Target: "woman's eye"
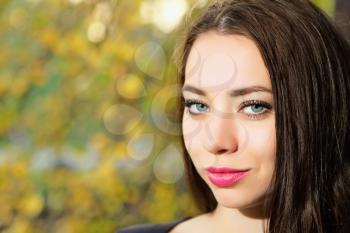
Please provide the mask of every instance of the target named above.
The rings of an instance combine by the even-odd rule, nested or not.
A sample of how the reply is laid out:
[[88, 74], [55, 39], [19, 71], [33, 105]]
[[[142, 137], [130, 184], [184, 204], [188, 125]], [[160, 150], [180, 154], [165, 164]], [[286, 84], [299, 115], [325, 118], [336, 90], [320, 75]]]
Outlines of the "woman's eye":
[[208, 111], [208, 106], [200, 101], [196, 100], [186, 100], [185, 102], [185, 106], [188, 110], [188, 112], [192, 115], [198, 115], [200, 114]]
[[[272, 107], [269, 103], [263, 101], [255, 100], [249, 100], [242, 103], [239, 108], [241, 112], [242, 112], [250, 118], [255, 119], [262, 117], [266, 114], [271, 111]], [[185, 108], [186, 108], [189, 114], [194, 115], [199, 115], [209, 111], [209, 109], [208, 105], [203, 102], [202, 102], [198, 100], [190, 99], [184, 101]]]
[[260, 117], [265, 114], [269, 112], [272, 108], [273, 107], [269, 104], [265, 102], [256, 100], [251, 100], [243, 103], [242, 111], [246, 114], [251, 118], [255, 118], [253, 119]]
[[246, 113], [251, 114], [257, 114], [262, 113], [265, 109], [266, 108], [260, 105], [254, 104], [256, 105], [251, 105], [247, 107], [243, 108], [246, 109]]

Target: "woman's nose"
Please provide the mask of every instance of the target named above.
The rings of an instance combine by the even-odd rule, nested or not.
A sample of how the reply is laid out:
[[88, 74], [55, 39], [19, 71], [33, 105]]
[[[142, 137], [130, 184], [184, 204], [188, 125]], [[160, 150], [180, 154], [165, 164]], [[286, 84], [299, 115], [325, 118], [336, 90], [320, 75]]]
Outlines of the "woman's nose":
[[211, 118], [205, 126], [204, 135], [206, 137], [203, 141], [206, 143], [205, 148], [211, 153], [216, 155], [223, 154], [230, 154], [235, 153], [238, 149], [239, 144], [238, 141], [238, 129], [237, 122], [234, 115], [230, 114], [221, 113], [211, 116]]

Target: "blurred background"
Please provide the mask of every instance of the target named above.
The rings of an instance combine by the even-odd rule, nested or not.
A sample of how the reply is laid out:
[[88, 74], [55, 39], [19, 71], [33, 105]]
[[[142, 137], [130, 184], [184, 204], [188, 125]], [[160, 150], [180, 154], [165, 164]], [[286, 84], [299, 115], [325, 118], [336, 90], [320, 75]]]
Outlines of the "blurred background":
[[[173, 53], [184, 34], [183, 29], [190, 12], [199, 12], [208, 2], [204, 0], [57, 0], [0, 0], [0, 232], [13, 233], [34, 233], [49, 232], [72, 233], [113, 232], [117, 229], [133, 224], [146, 222], [163, 223], [198, 213], [190, 199], [184, 182], [178, 128], [174, 115], [176, 69]], [[349, 0], [316, 0], [315, 2], [337, 21], [340, 27], [349, 35], [350, 9]]]

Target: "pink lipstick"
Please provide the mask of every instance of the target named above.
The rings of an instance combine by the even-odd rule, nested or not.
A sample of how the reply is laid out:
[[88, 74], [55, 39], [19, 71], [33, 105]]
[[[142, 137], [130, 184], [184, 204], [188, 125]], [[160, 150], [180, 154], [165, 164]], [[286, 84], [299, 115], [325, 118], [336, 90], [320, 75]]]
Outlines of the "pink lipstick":
[[209, 180], [215, 185], [219, 187], [228, 187], [238, 182], [245, 177], [248, 173], [250, 169], [234, 169], [226, 167], [216, 168], [218, 167], [210, 167], [206, 169]]

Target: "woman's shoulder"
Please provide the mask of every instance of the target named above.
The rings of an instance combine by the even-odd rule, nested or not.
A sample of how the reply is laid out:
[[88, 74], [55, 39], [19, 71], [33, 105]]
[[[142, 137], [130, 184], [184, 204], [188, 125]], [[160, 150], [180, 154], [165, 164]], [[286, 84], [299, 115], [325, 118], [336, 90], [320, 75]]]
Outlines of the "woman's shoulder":
[[161, 224], [139, 224], [131, 226], [119, 230], [115, 233], [167, 233], [169, 232], [175, 227], [179, 224], [191, 218], [193, 218], [189, 216], [169, 223]]

